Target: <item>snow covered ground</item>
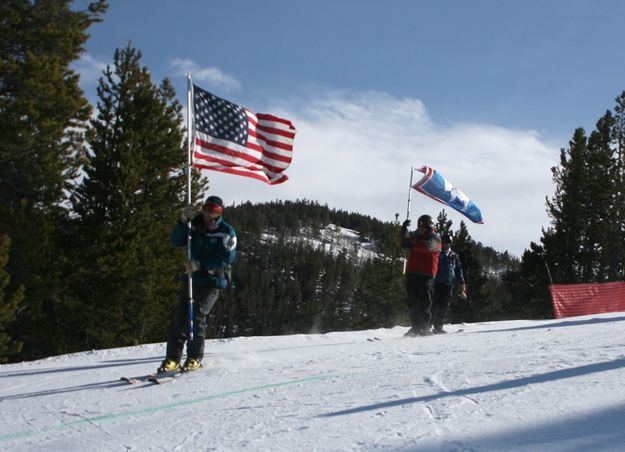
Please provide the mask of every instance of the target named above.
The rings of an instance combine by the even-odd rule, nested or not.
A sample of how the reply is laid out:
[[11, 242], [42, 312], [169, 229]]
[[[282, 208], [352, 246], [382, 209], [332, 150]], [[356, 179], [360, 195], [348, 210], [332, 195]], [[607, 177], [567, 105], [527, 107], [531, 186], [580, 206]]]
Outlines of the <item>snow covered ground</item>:
[[450, 334], [420, 338], [403, 338], [404, 327], [356, 332], [212, 340], [207, 342], [205, 368], [164, 385], [122, 383], [118, 378], [153, 372], [164, 355], [164, 344], [95, 351], [55, 357], [39, 361], [0, 366], [0, 451], [329, 451], [620, 451], [625, 450], [625, 312], [594, 316], [548, 321], [517, 321], [445, 326]]

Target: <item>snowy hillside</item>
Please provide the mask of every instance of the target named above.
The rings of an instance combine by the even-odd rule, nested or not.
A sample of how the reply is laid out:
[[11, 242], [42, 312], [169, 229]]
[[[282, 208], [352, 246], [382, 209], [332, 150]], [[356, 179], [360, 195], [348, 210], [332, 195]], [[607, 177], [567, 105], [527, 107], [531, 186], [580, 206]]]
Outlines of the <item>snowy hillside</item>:
[[546, 321], [516, 321], [446, 326], [450, 334], [419, 338], [403, 338], [404, 327], [354, 332], [274, 337], [249, 337], [207, 341], [205, 368], [164, 385], [144, 383], [129, 386], [118, 379], [153, 372], [164, 354], [164, 344], [87, 352], [0, 367], [0, 450], [9, 451], [372, 451], [618, 451], [625, 446], [625, 313]]
[[[300, 231], [300, 235], [290, 237], [286, 240], [293, 243], [306, 243], [316, 249], [320, 249], [329, 254], [337, 255], [344, 252], [348, 258], [352, 258], [358, 260], [365, 260], [372, 259], [379, 256], [375, 250], [375, 244], [368, 241], [361, 242], [359, 232], [332, 224], [328, 224], [316, 234], [311, 229], [304, 229]], [[275, 235], [264, 233], [261, 238], [265, 241], [276, 241], [277, 239]]]

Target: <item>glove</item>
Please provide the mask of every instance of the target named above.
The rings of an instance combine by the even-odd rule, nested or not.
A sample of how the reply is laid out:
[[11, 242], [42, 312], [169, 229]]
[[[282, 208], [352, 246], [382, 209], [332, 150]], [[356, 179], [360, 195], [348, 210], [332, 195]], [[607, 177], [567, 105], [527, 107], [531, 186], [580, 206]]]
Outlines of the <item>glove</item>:
[[185, 262], [185, 270], [187, 274], [191, 274], [200, 269], [200, 265], [199, 261], [195, 260], [190, 260], [186, 261]]
[[467, 298], [466, 289], [466, 284], [463, 283], [458, 286], [458, 297], [464, 300], [465, 299]]
[[411, 224], [411, 220], [409, 219], [407, 219], [403, 222], [402, 227], [403, 229], [407, 229]]
[[192, 220], [198, 212], [198, 210], [196, 206], [192, 205], [187, 205], [182, 209], [181, 213], [180, 218], [183, 223], [185, 223]]

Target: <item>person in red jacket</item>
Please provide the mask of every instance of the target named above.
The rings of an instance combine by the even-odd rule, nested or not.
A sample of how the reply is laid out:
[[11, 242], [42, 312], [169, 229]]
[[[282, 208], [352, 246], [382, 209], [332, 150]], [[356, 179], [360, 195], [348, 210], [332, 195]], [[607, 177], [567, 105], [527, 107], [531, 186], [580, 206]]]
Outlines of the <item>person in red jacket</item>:
[[438, 268], [438, 261], [442, 246], [440, 237], [436, 232], [432, 217], [428, 215], [423, 215], [419, 217], [416, 231], [409, 231], [410, 222], [409, 218], [402, 224], [400, 242], [402, 248], [409, 251], [406, 269], [406, 301], [409, 311], [412, 328], [405, 335], [412, 336], [424, 336], [430, 334], [431, 308], [433, 299], [434, 283]]

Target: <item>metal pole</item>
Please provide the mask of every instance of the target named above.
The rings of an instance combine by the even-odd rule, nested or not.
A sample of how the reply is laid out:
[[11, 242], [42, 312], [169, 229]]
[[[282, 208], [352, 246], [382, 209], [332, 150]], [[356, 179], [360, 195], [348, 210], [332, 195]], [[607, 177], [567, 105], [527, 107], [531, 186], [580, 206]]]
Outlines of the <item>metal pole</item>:
[[[191, 75], [189, 72], [187, 75], [188, 86], [187, 101], [187, 145], [188, 149], [187, 172], [187, 204], [192, 205], [192, 188], [191, 179], [192, 157], [192, 136], [193, 132], [192, 123], [192, 111], [193, 87]], [[194, 337], [194, 324], [193, 322], [194, 312], [193, 287], [192, 272], [188, 272], [188, 340], [191, 341]], [[187, 224], [187, 258], [190, 263], [192, 259], [191, 252], [191, 219]]]
[[555, 285], [554, 284], [550, 270], [545, 256], [544, 255], [542, 256], [544, 261], [547, 272], [551, 285]]
[[412, 186], [414, 169], [412, 166], [410, 169], [410, 182], [409, 186], [408, 197], [407, 210], [406, 219], [409, 219], [410, 217], [411, 198], [412, 190]]
[[[410, 179], [408, 195], [407, 210], [406, 219], [410, 218], [411, 197], [412, 191], [412, 185], [414, 169], [412, 166], [410, 169]], [[407, 261], [405, 257], [403, 260], [403, 274], [407, 273], [406, 272]]]

